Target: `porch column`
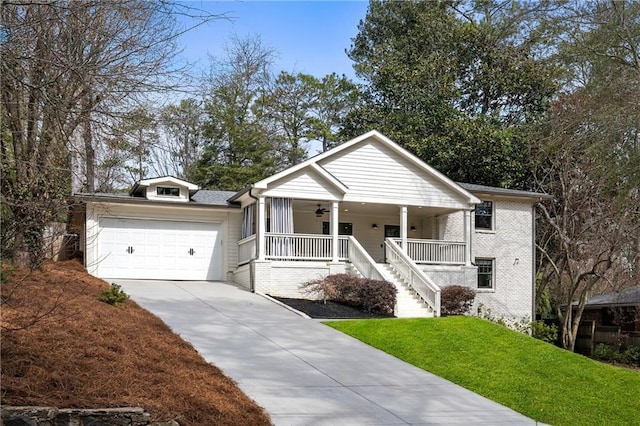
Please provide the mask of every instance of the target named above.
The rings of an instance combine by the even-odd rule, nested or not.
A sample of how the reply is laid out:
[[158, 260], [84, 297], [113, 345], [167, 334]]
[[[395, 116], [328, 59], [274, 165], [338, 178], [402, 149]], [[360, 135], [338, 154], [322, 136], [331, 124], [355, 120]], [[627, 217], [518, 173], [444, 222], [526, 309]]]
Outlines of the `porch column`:
[[265, 260], [265, 219], [266, 215], [265, 200], [265, 196], [258, 196], [258, 204], [256, 224], [256, 235], [257, 257], [258, 260]]
[[401, 237], [402, 251], [407, 254], [407, 221], [408, 211], [407, 206], [401, 206], [400, 211], [400, 235]]
[[464, 210], [464, 217], [463, 224], [464, 230], [465, 252], [465, 266], [471, 266], [471, 218], [470, 219], [471, 211], [469, 210]]
[[331, 223], [331, 233], [332, 237], [331, 248], [332, 258], [331, 262], [336, 264], [339, 260], [339, 255], [338, 251], [339, 243], [338, 239], [339, 227], [339, 203], [335, 201], [331, 205], [331, 217], [330, 215]]

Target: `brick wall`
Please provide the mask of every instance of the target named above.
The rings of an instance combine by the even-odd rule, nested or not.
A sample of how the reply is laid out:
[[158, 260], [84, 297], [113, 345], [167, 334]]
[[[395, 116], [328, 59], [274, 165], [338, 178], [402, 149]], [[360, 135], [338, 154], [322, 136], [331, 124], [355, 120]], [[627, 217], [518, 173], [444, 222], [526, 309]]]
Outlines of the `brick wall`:
[[[532, 205], [525, 201], [513, 201], [496, 198], [483, 198], [494, 202], [495, 227], [490, 231], [475, 231], [472, 214], [472, 230], [471, 234], [472, 252], [472, 263], [477, 258], [494, 259], [494, 289], [477, 289], [477, 282], [470, 285], [478, 292], [473, 309], [476, 313], [480, 305], [491, 311], [491, 315], [517, 321], [526, 318], [533, 319], [533, 248]], [[460, 240], [463, 233], [463, 214], [460, 212], [438, 219], [442, 239], [451, 240]]]
[[307, 296], [299, 290], [300, 285], [308, 281], [324, 277], [331, 274], [344, 273], [345, 264], [333, 264], [325, 262], [265, 261], [254, 261], [255, 273], [255, 292], [280, 297], [300, 298]]

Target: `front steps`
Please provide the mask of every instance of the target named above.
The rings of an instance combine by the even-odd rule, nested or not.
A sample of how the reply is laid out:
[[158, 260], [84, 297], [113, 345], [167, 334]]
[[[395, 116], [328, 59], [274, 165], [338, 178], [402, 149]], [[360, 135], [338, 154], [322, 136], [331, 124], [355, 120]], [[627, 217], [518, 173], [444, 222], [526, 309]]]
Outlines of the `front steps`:
[[378, 264], [386, 280], [394, 284], [397, 288], [396, 305], [395, 311], [396, 317], [401, 318], [434, 317], [434, 312], [400, 276], [393, 269], [389, 264]]
[[[378, 263], [377, 264], [385, 279], [394, 284], [397, 290], [395, 312], [396, 317], [401, 318], [434, 317], [434, 311], [425, 303], [422, 300], [396, 272], [387, 264]], [[362, 277], [358, 271], [351, 263], [347, 263], [346, 273]]]

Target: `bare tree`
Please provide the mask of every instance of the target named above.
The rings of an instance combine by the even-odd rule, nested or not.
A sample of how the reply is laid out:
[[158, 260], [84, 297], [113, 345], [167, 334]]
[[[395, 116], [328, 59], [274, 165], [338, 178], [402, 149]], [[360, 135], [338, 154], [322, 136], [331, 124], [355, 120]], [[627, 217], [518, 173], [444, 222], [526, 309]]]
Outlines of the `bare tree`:
[[[22, 264], [39, 261], [44, 227], [52, 220], [65, 221], [66, 200], [71, 191], [71, 173], [81, 173], [76, 181], [84, 184], [84, 190], [95, 190], [96, 168], [96, 129], [101, 125], [106, 125], [124, 109], [130, 109], [134, 101], [144, 94], [170, 88], [172, 75], [177, 71], [172, 62], [177, 52], [175, 42], [181, 31], [176, 25], [175, 13], [186, 13], [181, 3], [168, 1], [149, 2], [140, 0], [107, 1], [91, 0], [87, 1], [2, 2], [1, 86], [2, 166], [2, 255]], [[210, 20], [215, 16], [200, 15], [199, 22]]]
[[561, 324], [560, 333], [564, 348], [573, 350], [580, 320], [586, 303], [590, 296], [637, 284], [640, 273], [640, 165], [640, 73], [640, 7], [637, 2], [601, 2], [581, 5], [568, 11], [562, 22], [567, 28], [563, 34], [565, 42], [557, 58], [566, 63], [568, 79], [565, 85], [568, 91], [558, 98], [533, 148], [538, 160], [537, 178], [539, 186], [554, 195], [554, 201], [539, 206], [543, 219], [538, 228], [543, 277], [542, 286], [548, 289]]

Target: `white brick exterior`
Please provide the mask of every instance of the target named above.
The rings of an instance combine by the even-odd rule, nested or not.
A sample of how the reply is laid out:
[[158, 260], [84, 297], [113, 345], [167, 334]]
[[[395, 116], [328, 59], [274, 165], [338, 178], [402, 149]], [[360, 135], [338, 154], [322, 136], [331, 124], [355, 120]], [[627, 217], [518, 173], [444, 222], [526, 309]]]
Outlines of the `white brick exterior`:
[[[533, 318], [534, 275], [533, 222], [533, 209], [531, 200], [511, 200], [495, 197], [482, 197], [482, 200], [493, 201], [494, 229], [490, 231], [476, 230], [472, 214], [471, 227], [472, 261], [478, 258], [494, 259], [494, 289], [477, 289], [477, 281], [466, 284], [478, 291], [473, 309], [476, 313], [480, 305], [491, 311], [491, 315], [498, 318], [502, 317], [516, 321], [526, 318]], [[438, 219], [443, 240], [458, 240], [463, 230], [463, 213], [460, 212]], [[443, 287], [442, 281], [436, 283]]]
[[322, 278], [332, 274], [345, 273], [345, 263], [334, 264], [323, 262], [300, 262], [294, 261], [290, 262], [282, 261], [254, 261], [254, 291], [258, 293], [281, 297], [298, 298], [308, 297], [300, 289], [300, 285], [311, 280]]

